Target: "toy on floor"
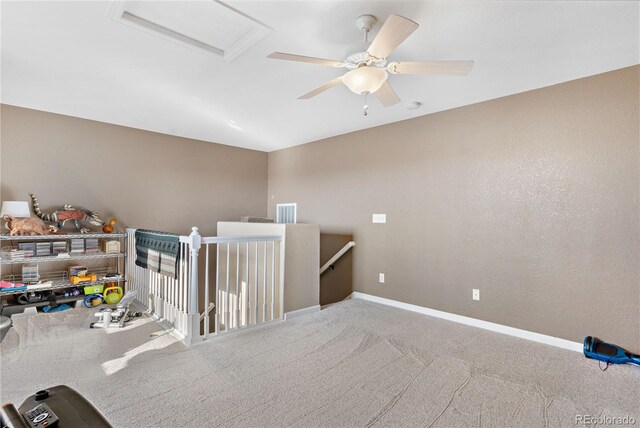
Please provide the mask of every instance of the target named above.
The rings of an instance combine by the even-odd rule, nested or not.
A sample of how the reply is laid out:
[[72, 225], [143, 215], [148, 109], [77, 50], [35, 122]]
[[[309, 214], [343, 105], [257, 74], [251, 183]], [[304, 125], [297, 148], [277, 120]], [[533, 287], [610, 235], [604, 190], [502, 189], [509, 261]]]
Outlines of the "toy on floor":
[[60, 305], [51, 306], [47, 305], [42, 308], [45, 313], [54, 312], [59, 312], [71, 309], [73, 308], [70, 305], [66, 304], [58, 304]]
[[105, 308], [96, 313], [95, 316], [100, 319], [96, 322], [90, 324], [90, 328], [108, 328], [113, 327], [122, 328], [126, 322], [133, 318], [142, 315], [138, 312], [134, 313], [129, 313], [129, 306], [135, 299], [137, 291], [133, 290], [127, 292], [117, 305], [115, 309]]
[[115, 285], [115, 283], [110, 283], [108, 287], [104, 289], [104, 293], [103, 293], [105, 300], [106, 304], [116, 304], [120, 302], [123, 296], [123, 291], [122, 287]]
[[52, 213], [44, 213], [40, 210], [38, 200], [34, 194], [30, 192], [29, 196], [32, 198], [32, 205], [35, 213], [41, 220], [57, 223], [57, 229], [61, 230], [67, 221], [72, 221], [81, 233], [88, 233], [90, 229], [83, 227], [83, 223], [99, 227], [103, 226], [105, 222], [99, 218], [98, 213], [89, 210], [73, 208], [70, 204], [65, 204], [62, 210], [55, 211]]
[[101, 305], [104, 301], [104, 297], [100, 294], [88, 294], [83, 300], [83, 304], [85, 307], [90, 309], [97, 306]]
[[583, 352], [586, 357], [600, 361], [604, 361], [608, 365], [602, 370], [606, 370], [609, 364], [633, 364], [640, 365], [640, 355], [633, 354], [616, 345], [604, 342], [596, 338], [587, 335], [584, 340]]
[[122, 287], [115, 285], [112, 281], [108, 287], [104, 289], [104, 299], [107, 305], [114, 305], [118, 303], [122, 298]]

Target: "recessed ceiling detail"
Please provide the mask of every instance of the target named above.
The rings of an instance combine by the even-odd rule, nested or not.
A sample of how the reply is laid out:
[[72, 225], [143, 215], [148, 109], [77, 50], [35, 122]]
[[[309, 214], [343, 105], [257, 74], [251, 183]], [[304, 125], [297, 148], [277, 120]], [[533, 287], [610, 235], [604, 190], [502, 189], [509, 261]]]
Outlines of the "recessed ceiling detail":
[[194, 2], [152, 2], [127, 0], [114, 2], [111, 14], [113, 20], [191, 49], [195, 49], [229, 62], [258, 42], [270, 32], [269, 27], [217, 0]]

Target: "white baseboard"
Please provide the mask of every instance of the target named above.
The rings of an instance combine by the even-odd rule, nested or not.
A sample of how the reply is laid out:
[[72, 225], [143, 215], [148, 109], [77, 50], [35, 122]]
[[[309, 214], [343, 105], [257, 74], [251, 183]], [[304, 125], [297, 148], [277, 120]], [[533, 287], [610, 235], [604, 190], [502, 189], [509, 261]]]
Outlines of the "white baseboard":
[[475, 327], [529, 340], [581, 353], [583, 352], [583, 344], [555, 337], [516, 328], [490, 322], [446, 312], [393, 300], [359, 292], [354, 292], [347, 298], [365, 300], [390, 306], [439, 318]]
[[285, 313], [284, 316], [284, 320], [286, 320], [302, 316], [322, 310], [320, 305], [314, 305], [316, 306], [312, 306]]

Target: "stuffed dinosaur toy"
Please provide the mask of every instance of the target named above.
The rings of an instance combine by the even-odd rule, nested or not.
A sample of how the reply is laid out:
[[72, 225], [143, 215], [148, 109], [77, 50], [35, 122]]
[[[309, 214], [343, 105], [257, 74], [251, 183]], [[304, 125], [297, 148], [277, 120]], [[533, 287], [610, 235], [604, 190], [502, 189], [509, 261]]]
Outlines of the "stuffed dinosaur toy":
[[103, 226], [105, 222], [99, 218], [98, 213], [91, 211], [82, 209], [74, 208], [67, 203], [62, 210], [55, 211], [52, 213], [44, 213], [40, 210], [38, 200], [34, 194], [30, 193], [33, 208], [36, 215], [41, 219], [45, 221], [57, 223], [57, 229], [61, 230], [67, 221], [72, 221], [81, 233], [88, 233], [90, 230], [82, 225]]

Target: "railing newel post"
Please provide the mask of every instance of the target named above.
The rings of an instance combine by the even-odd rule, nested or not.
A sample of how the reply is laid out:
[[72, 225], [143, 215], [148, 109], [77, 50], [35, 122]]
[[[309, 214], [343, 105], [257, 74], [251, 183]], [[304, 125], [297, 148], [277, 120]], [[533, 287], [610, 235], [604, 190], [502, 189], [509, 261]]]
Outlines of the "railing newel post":
[[200, 339], [200, 315], [198, 307], [198, 256], [202, 243], [202, 239], [198, 227], [193, 226], [189, 237], [190, 259], [190, 265], [188, 301], [188, 316], [187, 335], [185, 340], [188, 344], [192, 344], [196, 342]]

